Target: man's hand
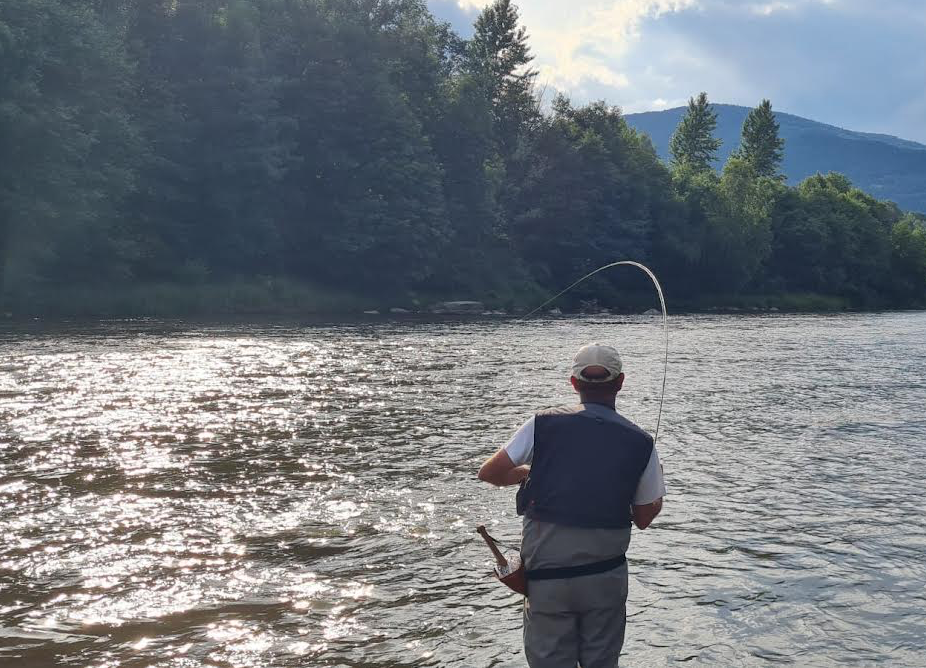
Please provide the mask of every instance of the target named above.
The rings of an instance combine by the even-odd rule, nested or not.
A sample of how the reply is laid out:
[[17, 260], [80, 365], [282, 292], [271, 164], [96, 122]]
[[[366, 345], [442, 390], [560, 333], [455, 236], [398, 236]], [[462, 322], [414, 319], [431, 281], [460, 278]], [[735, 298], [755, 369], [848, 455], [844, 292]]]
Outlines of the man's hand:
[[480, 469], [478, 475], [479, 479], [497, 486], [508, 486], [518, 484], [528, 476], [530, 469], [528, 465], [515, 466], [506, 450], [502, 448], [485, 462]]
[[662, 509], [663, 503], [663, 499], [659, 497], [655, 502], [644, 505], [633, 505], [632, 509], [633, 523], [641, 530], [646, 529], [652, 522]]

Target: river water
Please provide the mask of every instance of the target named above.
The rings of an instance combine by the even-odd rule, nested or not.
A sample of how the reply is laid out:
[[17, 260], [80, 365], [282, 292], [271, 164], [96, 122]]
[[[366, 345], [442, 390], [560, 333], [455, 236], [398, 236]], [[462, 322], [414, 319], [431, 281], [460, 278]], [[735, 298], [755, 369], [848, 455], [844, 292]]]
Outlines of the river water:
[[[0, 332], [0, 658], [2, 666], [371, 666], [522, 666], [519, 600], [487, 576], [492, 558], [473, 530], [481, 522], [500, 538], [518, 539], [512, 489], [496, 490], [476, 481], [476, 468], [537, 408], [573, 401], [567, 381], [570, 357], [580, 344], [600, 339], [620, 347], [628, 379], [618, 409], [646, 428], [654, 427], [660, 382], [661, 337], [658, 319], [607, 316], [517, 322], [512, 320], [225, 324], [144, 321], [62, 325], [6, 324]], [[926, 661], [926, 313], [817, 316], [698, 316], [674, 318], [668, 390], [659, 445], [669, 489], [665, 510], [650, 530], [635, 533], [629, 554], [631, 578], [628, 635], [622, 665], [867, 665], [920, 666]]]

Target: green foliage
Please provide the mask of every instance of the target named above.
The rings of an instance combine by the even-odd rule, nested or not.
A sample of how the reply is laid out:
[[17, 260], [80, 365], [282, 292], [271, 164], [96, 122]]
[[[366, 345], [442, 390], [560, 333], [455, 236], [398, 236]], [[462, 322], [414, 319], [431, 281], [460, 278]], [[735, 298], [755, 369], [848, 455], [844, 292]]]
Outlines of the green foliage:
[[670, 150], [673, 166], [678, 167], [685, 167], [696, 170], [709, 170], [722, 143], [713, 136], [717, 123], [717, 116], [708, 101], [707, 94], [703, 92], [696, 98], [692, 97], [689, 101], [687, 112], [670, 140]]
[[[787, 142], [780, 170], [791, 186], [816, 173], [838, 172], [846, 175], [856, 186], [881, 198], [897, 202], [905, 210], [926, 212], [926, 152], [923, 145], [889, 136], [856, 132], [776, 111], [774, 116], [781, 126], [781, 138]], [[642, 132], [649, 134], [661, 158], [670, 159], [669, 140], [685, 112], [684, 107], [660, 111], [645, 112], [627, 115], [628, 124]], [[724, 142], [712, 167], [719, 170], [741, 143], [743, 126], [751, 110], [744, 107], [714, 103], [713, 108], [719, 117], [715, 135]]]
[[707, 230], [702, 261], [707, 274], [718, 288], [724, 286], [734, 292], [748, 285], [758, 276], [771, 252], [771, 206], [774, 201], [775, 191], [774, 183], [757, 175], [751, 164], [742, 159], [732, 158], [727, 162], [718, 185], [718, 196], [709, 210]]
[[796, 190], [787, 192], [778, 202], [773, 216], [774, 244], [772, 268], [780, 284], [791, 290], [803, 290], [849, 296], [861, 302], [872, 301], [876, 295], [887, 293], [890, 280], [890, 230], [901, 214], [895, 208], [880, 202], [856, 189], [840, 174], [813, 176], [800, 184]]
[[668, 193], [668, 174], [657, 158], [650, 143], [627, 126], [619, 111], [600, 102], [575, 109], [565, 97], [558, 97], [553, 104], [553, 115], [540, 132], [523, 173], [517, 200], [511, 207], [516, 213], [511, 220], [511, 236], [516, 250], [527, 262], [532, 274], [548, 285], [558, 285], [579, 273], [591, 270], [618, 257], [645, 257], [648, 252], [650, 226], [654, 217], [663, 211]]
[[894, 274], [892, 283], [893, 289], [901, 299], [912, 301], [920, 305], [926, 303], [926, 245], [926, 222], [909, 213], [894, 224], [891, 230], [891, 266]]
[[443, 109], [433, 136], [433, 144], [444, 173], [443, 188], [449, 239], [432, 284], [450, 290], [462, 284], [472, 283], [474, 278], [492, 275], [496, 270], [492, 268], [497, 259], [496, 255], [506, 251], [502, 228], [502, 216], [498, 196], [506, 171], [492, 137], [494, 125], [491, 103], [483, 88], [473, 76], [464, 74], [456, 77], [446, 90]]
[[[371, 34], [386, 41], [381, 26], [371, 25], [359, 13], [346, 25], [330, 24], [332, 42], [342, 45], [342, 53], [330, 54], [331, 46], [298, 39], [292, 59], [298, 66], [284, 107], [298, 122], [297, 152], [303, 161], [289, 176], [299, 186], [285, 221], [286, 266], [297, 274], [365, 288], [378, 285], [399, 285], [428, 278], [446, 235], [446, 216], [441, 192], [442, 174], [430, 143], [404, 94], [393, 83], [388, 62], [377, 61], [375, 50], [361, 47], [360, 41], [371, 42]], [[315, 49], [324, 50], [328, 55], [312, 53]]]
[[[535, 297], [607, 262], [629, 257], [651, 263], [670, 292], [694, 304], [707, 293], [728, 304], [753, 302], [762, 293], [793, 304], [919, 304], [926, 298], [926, 234], [923, 220], [865, 194], [840, 175], [815, 176], [790, 189], [777, 176], [783, 147], [767, 100], [744, 123], [742, 146], [718, 175], [710, 168], [719, 148], [714, 110], [703, 93], [692, 101], [672, 140], [672, 171], [660, 162], [650, 140], [629, 127], [618, 108], [599, 102], [576, 107], [561, 95], [541, 114], [526, 31], [511, 0], [497, 0], [480, 14], [469, 41], [433, 19], [422, 0], [17, 0], [0, 3], [0, 286], [7, 307], [73, 313], [159, 313], [288, 310], [380, 303], [392, 294], [472, 297], [513, 306], [521, 294]], [[623, 278], [610, 275], [574, 297], [616, 302]], [[317, 291], [341, 296], [322, 301]]]
[[785, 178], [778, 173], [783, 157], [784, 140], [779, 137], [779, 126], [772, 110], [771, 102], [766, 99], [748, 114], [743, 126], [741, 144], [735, 155], [749, 165], [758, 176], [765, 177]]
[[85, 284], [57, 286], [52, 290], [45, 286], [22, 285], [6, 300], [5, 307], [15, 313], [38, 313], [69, 317], [140, 317], [213, 316], [249, 314], [284, 314], [301, 317], [311, 314], [356, 313], [382, 306], [376, 300], [333, 288], [294, 280], [256, 276], [246, 279], [225, 280], [219, 283], [205, 282], [195, 284], [158, 282], [114, 284], [101, 291], [97, 285]]
[[281, 79], [272, 69], [262, 36], [264, 28], [261, 6], [239, 0], [230, 2], [140, 3], [130, 28], [131, 40], [138, 63], [137, 118], [150, 147], [138, 179], [143, 186], [132, 201], [133, 214], [144, 221], [146, 254], [138, 269], [146, 279], [174, 278], [178, 267], [190, 262], [203, 263], [216, 276], [234, 276], [242, 265], [255, 272], [268, 273], [280, 270], [281, 235], [278, 226], [282, 178], [295, 163], [293, 133], [295, 122], [280, 111]]
[[700, 292], [723, 292], [734, 293], [752, 284], [760, 275], [771, 252], [771, 211], [778, 189], [775, 181], [758, 177], [749, 165], [741, 159], [730, 159], [721, 175], [684, 163], [673, 171], [673, 185], [681, 204], [680, 214], [659, 231], [659, 241], [653, 246], [658, 265], [665, 268], [666, 282], [684, 295], [693, 296]]
[[691, 279], [701, 272], [705, 236], [708, 220], [708, 205], [714, 200], [717, 187], [717, 177], [714, 172], [694, 169], [689, 165], [679, 165], [672, 172], [668, 191], [676, 196], [669, 206], [669, 215], [665, 216], [653, 227], [651, 249], [654, 265], [660, 273], [661, 280], [669, 292], [689, 296], [699, 291], [699, 286]]
[[0, 179], [0, 287], [12, 273], [42, 280], [52, 276], [68, 276], [68, 280], [121, 279], [131, 275], [130, 264], [135, 252], [131, 231], [118, 219], [117, 208], [134, 185], [134, 171], [140, 148], [126, 106], [132, 69], [118, 36], [112, 36], [93, 11], [78, 4], [48, 0], [19, 0], [0, 4]]
[[534, 129], [539, 118], [538, 104], [533, 94], [533, 85], [538, 73], [529, 66], [533, 59], [528, 48], [526, 27], [519, 25], [518, 9], [508, 0], [496, 0], [479, 14], [474, 25], [474, 34], [467, 47], [466, 69], [485, 87], [486, 95], [491, 102], [495, 125], [494, 136], [504, 157], [509, 158], [524, 139], [524, 135]]

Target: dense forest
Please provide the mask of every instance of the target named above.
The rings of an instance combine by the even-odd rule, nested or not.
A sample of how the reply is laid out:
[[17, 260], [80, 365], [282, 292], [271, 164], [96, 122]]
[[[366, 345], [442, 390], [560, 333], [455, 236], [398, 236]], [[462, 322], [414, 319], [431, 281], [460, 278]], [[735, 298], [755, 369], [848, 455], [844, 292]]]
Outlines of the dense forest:
[[[250, 286], [249, 305], [300, 304], [303, 293], [344, 295], [328, 306], [349, 305], [351, 295], [398, 305], [467, 296], [508, 307], [531, 299], [609, 261], [632, 258], [651, 264], [677, 303], [728, 303], [738, 295], [816, 295], [854, 306], [920, 306], [926, 297], [926, 220], [861, 192], [840, 174], [816, 175], [791, 188], [778, 173], [785, 147], [767, 100], [744, 123], [742, 142], [718, 173], [714, 168], [716, 116], [705, 94], [695, 97], [671, 141], [671, 164], [660, 162], [649, 138], [629, 128], [618, 108], [601, 102], [579, 106], [538, 88], [525, 28], [510, 0], [497, 0], [478, 16], [471, 39], [462, 39], [430, 14], [423, 0], [4, 0], [0, 5], [0, 257], [6, 311], [115, 309], [105, 295], [127, 295], [120, 308], [144, 311], [146, 291], [164, 289], [188, 306], [182, 295], [221, 295], [196, 304], [206, 309], [242, 306], [220, 286]], [[589, 286], [583, 296], [615, 304], [626, 284], [613, 277]]]

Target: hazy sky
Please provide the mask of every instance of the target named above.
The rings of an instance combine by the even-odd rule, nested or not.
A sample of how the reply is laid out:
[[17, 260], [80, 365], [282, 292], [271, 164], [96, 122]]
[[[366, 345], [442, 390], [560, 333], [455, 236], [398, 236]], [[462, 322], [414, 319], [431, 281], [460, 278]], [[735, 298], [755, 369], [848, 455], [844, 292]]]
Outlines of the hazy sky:
[[[892, 134], [926, 143], [926, 0], [522, 0], [518, 4], [540, 74], [539, 82], [569, 95], [576, 103], [599, 98], [622, 107], [626, 113], [678, 106], [703, 89], [713, 101], [753, 106], [766, 96], [781, 110], [850, 129]], [[468, 36], [473, 18], [486, 3], [482, 0], [428, 0], [432, 11]]]

